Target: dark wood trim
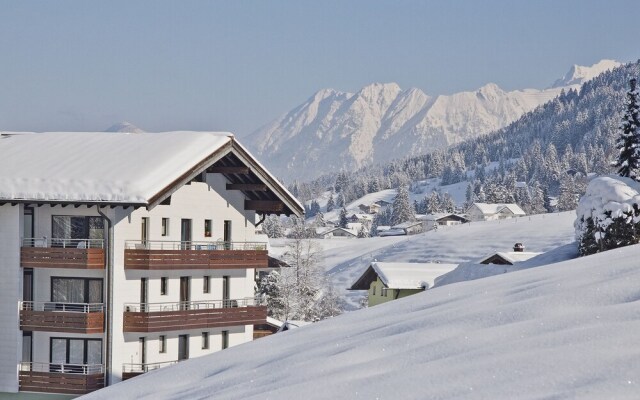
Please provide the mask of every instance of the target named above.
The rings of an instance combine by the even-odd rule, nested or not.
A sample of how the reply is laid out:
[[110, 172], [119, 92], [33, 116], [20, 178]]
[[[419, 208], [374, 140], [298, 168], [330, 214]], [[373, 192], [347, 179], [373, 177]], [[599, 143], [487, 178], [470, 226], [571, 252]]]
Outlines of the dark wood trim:
[[262, 250], [158, 250], [136, 249], [125, 249], [124, 268], [134, 270], [173, 270], [196, 269], [231, 269], [268, 268], [268, 250]]
[[229, 190], [253, 191], [267, 191], [268, 189], [266, 184], [265, 184], [233, 183], [235, 184], [226, 184], [226, 189]]
[[79, 395], [86, 394], [104, 387], [104, 373], [86, 375], [67, 373], [46, 372], [24, 371], [19, 371], [19, 391], [53, 393]]
[[279, 201], [255, 200], [245, 200], [244, 205], [245, 210], [253, 210], [259, 213], [272, 213], [283, 212], [285, 207], [283, 202]]
[[105, 269], [105, 256], [104, 249], [96, 248], [81, 249], [73, 248], [54, 248], [32, 247], [21, 247], [21, 266], [27, 268], [59, 268], [82, 269]]
[[75, 333], [88, 334], [104, 332], [104, 312], [92, 312], [88, 313], [74, 312], [50, 311], [42, 311], [20, 310], [20, 329], [24, 331], [35, 331], [52, 332]]
[[232, 174], [243, 174], [245, 175], [250, 173], [250, 168], [245, 166], [213, 166], [205, 170], [209, 173]]
[[261, 324], [266, 323], [267, 311], [266, 306], [251, 306], [247, 307], [238, 307], [184, 310], [179, 311], [155, 312], [124, 312], [123, 331], [128, 333], [137, 332], [141, 333], [154, 332], [181, 331], [192, 329], [200, 329]]

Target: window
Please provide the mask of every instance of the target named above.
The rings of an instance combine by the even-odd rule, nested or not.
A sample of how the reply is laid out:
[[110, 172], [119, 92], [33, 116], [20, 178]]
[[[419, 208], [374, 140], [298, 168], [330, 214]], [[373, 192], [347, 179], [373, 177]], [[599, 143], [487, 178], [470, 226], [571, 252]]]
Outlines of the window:
[[160, 294], [163, 295], [167, 295], [168, 293], [168, 278], [166, 277], [161, 277], [160, 286]]
[[50, 339], [50, 363], [56, 365], [51, 365], [52, 372], [61, 371], [76, 373], [83, 373], [84, 369], [81, 365], [93, 365], [102, 364], [102, 339], [60, 338], [54, 337]]
[[225, 331], [227, 330], [221, 332], [222, 349], [225, 349], [229, 347], [229, 331]]
[[141, 239], [142, 243], [146, 245], [146, 243], [149, 238], [149, 218], [147, 217], [142, 217], [141, 220]]
[[372, 286], [372, 295], [376, 295], [376, 286], [374, 283]]
[[[51, 303], [103, 303], [103, 283], [102, 279], [90, 278], [77, 278], [51, 277]], [[64, 304], [66, 308], [75, 306], [73, 304]], [[55, 304], [51, 307], [62, 307], [62, 304]], [[82, 305], [76, 304], [76, 306], [82, 308]]]
[[202, 349], [209, 349], [209, 332], [202, 332]]
[[160, 335], [159, 338], [159, 353], [166, 353], [166, 336], [164, 335]]
[[388, 292], [387, 288], [384, 288], [384, 286], [381, 290], [381, 296], [387, 297], [388, 296]]
[[[99, 239], [104, 239], [104, 221], [102, 217], [79, 216], [52, 216], [52, 246], [57, 247], [78, 247], [83, 244], [87, 247], [101, 247], [102, 243], [99, 242]], [[97, 239], [93, 241], [88, 241], [85, 239]]]
[[203, 281], [203, 293], [210, 293], [210, 276], [204, 276]]
[[162, 229], [161, 236], [169, 236], [169, 218], [162, 218]]
[[211, 237], [212, 233], [212, 220], [208, 219], [207, 218], [204, 222], [204, 236], [207, 237]]

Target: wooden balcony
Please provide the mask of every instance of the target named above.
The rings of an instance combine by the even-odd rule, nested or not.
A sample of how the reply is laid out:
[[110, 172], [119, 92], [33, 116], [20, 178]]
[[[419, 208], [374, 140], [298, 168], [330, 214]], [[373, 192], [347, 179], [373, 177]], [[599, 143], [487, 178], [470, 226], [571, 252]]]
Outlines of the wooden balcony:
[[126, 380], [142, 374], [147, 372], [153, 370], [161, 368], [178, 363], [177, 359], [172, 361], [151, 363], [141, 364], [129, 363], [123, 364], [122, 375], [122, 380]]
[[83, 365], [55, 364], [24, 362], [20, 364], [19, 377], [19, 390], [21, 391], [79, 395], [86, 394], [104, 387], [104, 369], [102, 365]]
[[104, 332], [104, 304], [37, 302], [30, 302], [24, 301], [20, 303], [20, 329], [26, 331], [39, 331], [73, 333], [78, 333], [87, 334]]
[[258, 300], [251, 298], [247, 299], [167, 303], [125, 304], [123, 332], [157, 332], [176, 331], [245, 325], [252, 325], [266, 322], [267, 312], [266, 305], [262, 305]]
[[27, 268], [61, 268], [84, 269], [105, 269], [105, 255], [103, 246], [104, 244], [103, 240], [91, 239], [39, 239], [25, 238], [21, 250], [21, 266]]
[[251, 242], [181, 242], [159, 241], [148, 241], [144, 243], [138, 242], [126, 242], [124, 265], [125, 269], [142, 270], [170, 270], [193, 269], [231, 269], [264, 268], [268, 267], [268, 254], [265, 243]]

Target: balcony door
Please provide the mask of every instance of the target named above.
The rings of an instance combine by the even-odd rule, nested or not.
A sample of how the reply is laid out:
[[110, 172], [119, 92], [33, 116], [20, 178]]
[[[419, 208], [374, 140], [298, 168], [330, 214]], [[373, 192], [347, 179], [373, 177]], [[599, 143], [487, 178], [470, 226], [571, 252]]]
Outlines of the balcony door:
[[180, 308], [184, 310], [189, 309], [190, 295], [190, 277], [180, 277]]
[[181, 219], [181, 248], [185, 250], [190, 248], [190, 243], [192, 239], [192, 221], [189, 219]]
[[228, 276], [223, 276], [222, 281], [222, 291], [223, 307], [229, 307], [230, 305], [229, 298], [230, 300], [230, 277]]
[[24, 268], [23, 273], [23, 295], [22, 297], [23, 301], [33, 301], [33, 269], [29, 268]]
[[189, 345], [188, 341], [189, 339], [189, 335], [179, 335], [178, 357], [178, 361], [180, 361], [185, 360], [189, 358]]
[[232, 221], [228, 220], [224, 220], [223, 238], [224, 238], [225, 245], [225, 249], [227, 249], [227, 250], [231, 248], [232, 234]]
[[147, 305], [148, 301], [148, 278], [144, 277], [146, 278], [141, 278], [140, 285], [140, 294], [141, 312], [146, 312]]
[[[34, 238], [34, 209], [31, 207], [26, 207], [25, 205], [23, 213], [23, 238], [30, 239]], [[31, 240], [25, 240], [23, 245], [28, 246], [33, 246], [35, 241]]]
[[141, 220], [141, 243], [144, 247], [148, 247], [147, 246], [149, 238], [149, 218], [147, 217], [142, 217]]

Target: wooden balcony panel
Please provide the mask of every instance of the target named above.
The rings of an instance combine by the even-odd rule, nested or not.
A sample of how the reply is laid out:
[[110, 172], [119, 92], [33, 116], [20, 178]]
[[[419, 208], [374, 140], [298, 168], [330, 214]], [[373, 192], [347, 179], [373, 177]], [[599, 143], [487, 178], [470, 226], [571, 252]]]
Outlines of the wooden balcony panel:
[[21, 330], [30, 331], [64, 332], [67, 333], [80, 333], [87, 334], [104, 332], [104, 312], [92, 312], [88, 313], [78, 312], [45, 311], [20, 310], [20, 326]]
[[127, 380], [143, 374], [145, 372], [123, 372], [122, 375], [122, 381]]
[[86, 394], [104, 387], [104, 377], [103, 373], [83, 375], [85, 374], [62, 373], [50, 372], [19, 371], [19, 390], [22, 391], [52, 393], [79, 395]]
[[160, 311], [148, 312], [124, 312], [124, 321], [123, 328], [124, 332], [159, 332], [181, 330], [210, 328], [234, 326], [241, 325], [252, 325], [266, 322], [267, 312], [266, 306], [251, 306], [247, 307], [240, 307], [201, 309], [195, 309], [176, 311], [170, 311], [164, 312]]
[[125, 269], [150, 270], [201, 269], [234, 269], [257, 268], [268, 268], [268, 254], [267, 250], [159, 250], [137, 249], [125, 249]]
[[21, 247], [21, 266], [28, 268], [60, 268], [83, 269], [104, 269], [105, 258], [103, 248], [88, 248], [84, 249], [72, 248], [32, 247]]

